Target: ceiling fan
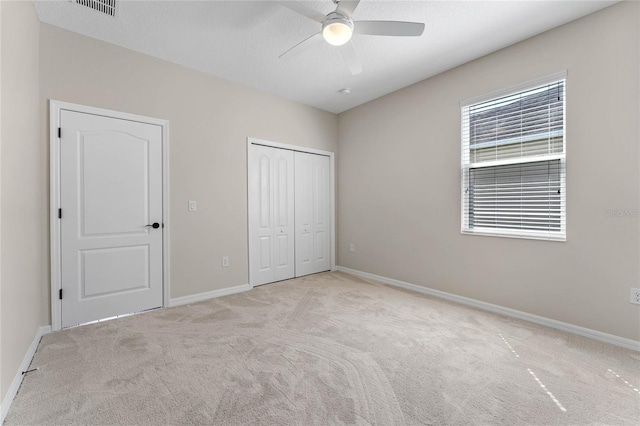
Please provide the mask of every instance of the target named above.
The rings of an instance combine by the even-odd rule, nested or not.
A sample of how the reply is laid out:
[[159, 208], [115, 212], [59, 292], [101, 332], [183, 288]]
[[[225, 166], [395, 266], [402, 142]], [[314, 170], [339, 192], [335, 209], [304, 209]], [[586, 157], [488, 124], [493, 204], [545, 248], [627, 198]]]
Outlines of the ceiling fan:
[[421, 36], [425, 27], [424, 23], [396, 21], [353, 21], [351, 16], [361, 0], [331, 0], [337, 5], [336, 10], [326, 15], [298, 1], [278, 1], [279, 4], [321, 24], [321, 31], [305, 39], [281, 54], [279, 58], [296, 51], [300, 51], [312, 41], [322, 38], [328, 43], [338, 47], [350, 71], [354, 75], [362, 73], [362, 67], [351, 39], [353, 34], [388, 36]]

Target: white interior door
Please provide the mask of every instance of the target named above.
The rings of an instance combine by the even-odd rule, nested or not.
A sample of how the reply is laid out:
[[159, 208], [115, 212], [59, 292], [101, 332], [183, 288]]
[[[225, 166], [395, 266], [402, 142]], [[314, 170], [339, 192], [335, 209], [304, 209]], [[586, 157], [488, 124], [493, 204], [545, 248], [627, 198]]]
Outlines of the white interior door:
[[61, 271], [62, 289], [61, 318], [62, 328], [108, 317], [160, 307], [163, 301], [162, 252], [163, 225], [162, 208], [162, 126], [64, 110], [61, 114], [60, 168], [61, 242]]
[[252, 285], [259, 285], [294, 277], [294, 160], [292, 151], [256, 145], [251, 147], [249, 154], [249, 238], [250, 280]]
[[295, 243], [296, 277], [330, 270], [331, 266], [330, 260], [331, 234], [330, 222], [331, 218], [330, 187], [330, 160], [328, 156], [299, 152], [295, 152], [295, 222], [296, 226]]

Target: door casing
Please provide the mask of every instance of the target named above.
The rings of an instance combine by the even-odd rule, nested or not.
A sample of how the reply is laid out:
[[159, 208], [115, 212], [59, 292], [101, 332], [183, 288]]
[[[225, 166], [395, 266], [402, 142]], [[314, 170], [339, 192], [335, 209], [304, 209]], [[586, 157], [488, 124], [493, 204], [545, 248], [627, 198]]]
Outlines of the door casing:
[[[254, 145], [264, 146], [289, 150], [294, 151], [328, 156], [330, 160], [330, 216], [331, 214], [330, 235], [331, 240], [330, 245], [330, 267], [332, 271], [336, 271], [336, 245], [335, 189], [335, 153], [333, 152], [293, 145], [281, 143], [249, 137], [247, 139], [247, 160]], [[252, 287], [254, 286], [254, 281], [252, 277], [249, 255], [249, 246], [251, 239], [251, 230], [249, 220], [249, 213], [247, 210], [247, 256], [248, 262], [247, 262], [249, 282]], [[249, 205], [249, 186], [247, 183], [247, 209]], [[247, 161], [247, 182], [249, 182], [249, 165]]]
[[163, 232], [163, 284], [163, 306], [167, 306], [169, 302], [170, 288], [170, 244], [169, 173], [169, 122], [165, 120], [76, 104], [54, 100], [50, 100], [49, 104], [50, 112], [50, 221], [51, 257], [51, 317], [52, 331], [61, 330], [61, 301], [58, 296], [61, 288], [61, 229], [57, 211], [60, 207], [60, 140], [58, 136], [58, 130], [61, 125], [61, 111], [65, 110], [133, 121], [161, 126], [162, 131], [162, 210], [164, 227]]

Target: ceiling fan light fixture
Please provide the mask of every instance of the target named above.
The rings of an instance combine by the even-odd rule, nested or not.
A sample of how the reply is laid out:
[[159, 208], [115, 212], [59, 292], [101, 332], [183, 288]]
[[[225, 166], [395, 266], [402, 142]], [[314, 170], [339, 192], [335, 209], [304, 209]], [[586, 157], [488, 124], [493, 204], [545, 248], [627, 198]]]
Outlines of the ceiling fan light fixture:
[[352, 20], [334, 12], [328, 15], [327, 18], [323, 23], [322, 35], [326, 42], [334, 46], [340, 46], [346, 44], [351, 39], [353, 32], [353, 22]]

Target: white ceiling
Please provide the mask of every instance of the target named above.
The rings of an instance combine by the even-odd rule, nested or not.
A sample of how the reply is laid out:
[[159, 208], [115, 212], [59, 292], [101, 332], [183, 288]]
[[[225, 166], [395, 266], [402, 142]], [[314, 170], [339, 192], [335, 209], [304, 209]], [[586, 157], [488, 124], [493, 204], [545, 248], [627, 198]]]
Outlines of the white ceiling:
[[[338, 51], [322, 41], [297, 56], [278, 59], [279, 55], [303, 39], [320, 30], [319, 24], [271, 1], [177, 1], [142, 1], [118, 0], [116, 17], [110, 17], [75, 3], [71, 0], [48, 0], [34, 2], [41, 21], [213, 75], [336, 113], [341, 112], [608, 6], [618, 1], [394, 1], [362, 0], [353, 16], [354, 20], [399, 20], [425, 22], [426, 28], [422, 37], [387, 37], [354, 35], [353, 42], [362, 62], [363, 72], [354, 76], [350, 74]], [[336, 8], [330, 0], [307, 1], [306, 4], [327, 14]], [[346, 95], [338, 91], [349, 87], [353, 93]]]

